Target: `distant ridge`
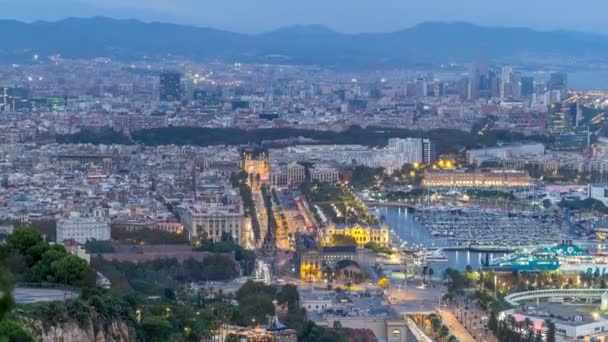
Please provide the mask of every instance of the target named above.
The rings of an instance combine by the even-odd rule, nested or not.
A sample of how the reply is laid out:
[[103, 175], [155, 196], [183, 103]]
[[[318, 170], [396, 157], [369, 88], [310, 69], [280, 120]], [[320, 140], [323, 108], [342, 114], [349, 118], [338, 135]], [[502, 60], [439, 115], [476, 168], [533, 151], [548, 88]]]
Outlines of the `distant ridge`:
[[0, 63], [29, 61], [35, 53], [44, 56], [59, 54], [67, 58], [109, 57], [124, 60], [140, 59], [146, 57], [155, 59], [179, 56], [201, 61], [218, 60], [248, 62], [317, 65], [339, 68], [378, 68], [433, 64], [451, 62], [472, 62], [480, 49], [488, 59], [515, 62], [525, 59], [529, 60], [550, 58], [555, 61], [575, 58], [579, 62], [608, 62], [608, 36], [564, 31], [537, 31], [525, 28], [483, 27], [461, 22], [450, 23], [438, 22], [423, 23], [407, 29], [386, 33], [343, 34], [319, 25], [291, 26], [259, 34], [244, 34], [209, 28], [153, 22], [147, 23], [136, 20], [121, 20], [104, 17], [72, 18], [54, 22], [40, 22], [27, 23], [11, 20], [0, 20], [0, 32], [4, 32], [0, 47]]

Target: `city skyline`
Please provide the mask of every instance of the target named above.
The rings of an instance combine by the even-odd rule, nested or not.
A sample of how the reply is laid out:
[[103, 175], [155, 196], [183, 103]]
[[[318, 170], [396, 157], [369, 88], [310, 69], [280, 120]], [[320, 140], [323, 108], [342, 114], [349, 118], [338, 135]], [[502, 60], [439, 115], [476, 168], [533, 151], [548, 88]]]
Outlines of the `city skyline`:
[[577, 6], [588, 10], [571, 12], [567, 17], [560, 14], [563, 7], [557, 4], [566, 2], [542, 0], [531, 3], [521, 0], [503, 3], [472, 0], [458, 4], [443, 0], [434, 0], [421, 3], [410, 3], [393, 0], [385, 1], [381, 6], [370, 0], [343, 1], [338, 0], [329, 5], [317, 0], [289, 4], [274, 0], [266, 0], [250, 3], [239, 0], [231, 0], [218, 2], [182, 0], [170, 3], [160, 0], [144, 2], [136, 0], [120, 1], [76, 0], [58, 0], [51, 3], [39, 0], [12, 1], [2, 0], [3, 12], [1, 18], [30, 22], [39, 20], [54, 21], [72, 17], [83, 17], [104, 16], [125, 19], [136, 19], [144, 21], [156, 21], [221, 29], [242, 33], [258, 33], [295, 25], [321, 25], [342, 33], [389, 32], [408, 28], [424, 22], [464, 22], [493, 27], [522, 27], [546, 31], [561, 30], [608, 34], [608, 30], [602, 26], [602, 7], [608, 6], [593, 0], [581, 1]]

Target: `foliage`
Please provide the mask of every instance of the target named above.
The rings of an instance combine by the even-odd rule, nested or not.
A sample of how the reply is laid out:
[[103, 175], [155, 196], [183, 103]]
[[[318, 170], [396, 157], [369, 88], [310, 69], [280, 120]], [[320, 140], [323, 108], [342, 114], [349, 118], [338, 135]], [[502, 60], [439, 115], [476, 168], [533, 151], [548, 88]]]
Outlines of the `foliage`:
[[23, 328], [20, 324], [14, 321], [8, 320], [2, 320], [0, 323], [0, 341], [21, 342], [34, 342], [34, 338], [27, 332]]
[[318, 204], [324, 213], [332, 222], [339, 223], [351, 223], [374, 224], [378, 223], [376, 217], [369, 212], [362, 202], [357, 200], [348, 187], [344, 185], [343, 186], [330, 184], [303, 184], [302, 188], [302, 192], [309, 201], [313, 204]]
[[85, 244], [85, 248], [88, 253], [92, 254], [109, 253], [113, 253], [115, 250], [111, 242], [109, 241], [96, 241], [92, 240], [94, 241], [87, 241]]
[[111, 232], [112, 238], [122, 244], [149, 244], [153, 245], [164, 244], [189, 244], [188, 235], [183, 233], [179, 234], [158, 230], [147, 228], [143, 228], [136, 231], [130, 231], [123, 228], [116, 227], [112, 227]]
[[[50, 246], [42, 240], [39, 232], [29, 228], [17, 228], [8, 238], [3, 254], [9, 256], [11, 271], [20, 271], [24, 273], [19, 275], [27, 281], [42, 282], [60, 283], [68, 285], [86, 285], [95, 286], [90, 281], [88, 276], [91, 270], [88, 264], [83, 260], [67, 252], [63, 246], [59, 245]], [[22, 260], [24, 264], [18, 266], [18, 260]]]
[[162, 316], [151, 316], [144, 319], [141, 324], [141, 329], [146, 341], [154, 342], [158, 341], [159, 342], [167, 341], [172, 332], [173, 328], [172, 324], [166, 318]]
[[470, 198], [477, 199], [487, 199], [500, 200], [513, 201], [517, 198], [512, 194], [514, 193], [497, 190], [473, 189], [469, 189], [466, 193]]
[[266, 209], [267, 223], [267, 227], [268, 231], [266, 236], [264, 237], [265, 241], [265, 245], [269, 244], [275, 246], [276, 246], [276, 234], [277, 224], [274, 213], [272, 207], [273, 209], [272, 201], [268, 185], [266, 184], [262, 184], [261, 189], [264, 205]]
[[331, 237], [332, 245], [335, 246], [357, 246], [357, 242], [354, 237], [341, 234], [336, 234]]
[[251, 189], [247, 182], [248, 173], [244, 171], [232, 174], [230, 179], [233, 187], [238, 188], [242, 199], [245, 213], [245, 216], [251, 218], [252, 228], [254, 233], [254, 237], [256, 241], [260, 241], [260, 226], [257, 217], [255, 206]]
[[264, 322], [267, 315], [274, 315], [274, 310], [273, 299], [275, 298], [276, 292], [276, 288], [270, 285], [266, 285], [262, 283], [248, 281], [237, 291], [236, 296], [237, 301], [239, 304], [240, 311], [243, 316], [244, 323], [249, 324], [254, 318], [256, 322]]
[[358, 126], [353, 126], [342, 132], [311, 130], [288, 128], [279, 128], [248, 130], [233, 128], [172, 127], [136, 131], [131, 134], [136, 142], [148, 145], [196, 145], [200, 146], [261, 144], [265, 141], [303, 137], [313, 139], [324, 144], [361, 144], [369, 146], [383, 146], [387, 144], [388, 138], [395, 137], [401, 138], [414, 137], [428, 138], [437, 142], [438, 153], [446, 153], [457, 152], [463, 147], [495, 146], [498, 141], [508, 142], [515, 141], [534, 141], [547, 142], [547, 136], [526, 136], [521, 133], [498, 130], [485, 131], [483, 135], [466, 132], [456, 129], [437, 129], [429, 131], [412, 130], [388, 127], [372, 127], [362, 128]]
[[194, 250], [216, 253], [233, 253], [235, 260], [239, 262], [243, 270], [243, 275], [250, 275], [253, 271], [255, 264], [255, 253], [245, 249], [233, 241], [231, 235], [225, 233], [222, 237], [222, 241], [218, 242], [214, 242], [211, 240], [200, 240], [200, 245]]
[[587, 198], [583, 200], [576, 199], [574, 200], [568, 200], [562, 199], [558, 205], [563, 208], [567, 208], [571, 210], [587, 210], [591, 211], [595, 210], [608, 215], [608, 208], [601, 201], [591, 198]]
[[227, 280], [238, 276], [238, 270], [231, 256], [213, 254], [200, 261], [189, 259], [180, 262], [175, 259], [161, 259], [140, 263], [108, 261], [100, 258], [94, 258], [90, 261], [94, 267], [109, 278], [113, 287], [117, 290], [129, 292], [137, 290], [150, 295], [162, 295], [165, 287], [176, 287], [185, 282], [195, 282], [213, 280]]
[[445, 270], [445, 276], [448, 281], [448, 291], [454, 293], [458, 294], [462, 294], [464, 289], [466, 285], [465, 279], [461, 272], [450, 268]]
[[296, 286], [291, 284], [285, 284], [281, 289], [277, 296], [278, 303], [282, 305], [286, 304], [290, 312], [294, 312], [300, 309], [300, 305], [299, 298], [299, 294], [298, 290]]
[[372, 168], [364, 166], [358, 166], [353, 169], [352, 176], [350, 183], [354, 186], [353, 187], [362, 189], [364, 188], [368, 188], [374, 185], [376, 181], [384, 176], [384, 168]]
[[84, 143], [88, 143], [97, 145], [101, 144], [105, 145], [118, 144], [128, 145], [132, 143], [128, 137], [110, 128], [105, 128], [97, 130], [84, 129], [79, 132], [74, 134], [62, 135], [56, 136], [56, 141], [61, 144]]
[[372, 250], [375, 253], [392, 254], [392, 252], [389, 247], [380, 246], [377, 242], [371, 241], [365, 245], [365, 248]]

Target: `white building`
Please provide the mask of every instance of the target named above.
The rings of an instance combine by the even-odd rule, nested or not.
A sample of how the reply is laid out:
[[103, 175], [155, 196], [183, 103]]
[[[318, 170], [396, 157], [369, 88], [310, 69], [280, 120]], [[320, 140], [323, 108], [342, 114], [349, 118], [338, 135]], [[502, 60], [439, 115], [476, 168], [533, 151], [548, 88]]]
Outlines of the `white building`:
[[220, 242], [224, 233], [230, 234], [236, 243], [241, 243], [241, 238], [244, 221], [244, 213], [243, 208], [240, 202], [225, 203], [221, 202], [198, 202], [189, 205], [185, 208], [181, 208], [182, 213], [181, 217], [183, 226], [188, 232], [191, 240], [197, 240], [201, 238], [209, 239], [215, 242]]
[[310, 291], [304, 291], [300, 292], [300, 300], [301, 306], [309, 312], [323, 313], [326, 309], [330, 309], [334, 307], [332, 298], [336, 295], [330, 291], [318, 290], [314, 290]]
[[401, 164], [409, 163], [410, 164], [423, 162], [423, 143], [422, 139], [416, 138], [408, 138], [404, 139], [396, 138], [392, 138], [388, 140], [388, 144], [387, 149], [392, 152], [396, 153], [397, 156], [402, 158]]
[[535, 143], [531, 144], [521, 144], [497, 147], [469, 150], [466, 153], [468, 163], [471, 164], [481, 165], [485, 161], [505, 161], [503, 160], [527, 156], [541, 156], [545, 154], [545, 146], [541, 143]]
[[277, 187], [298, 186], [304, 181], [305, 177], [305, 167], [295, 162], [288, 163], [290, 164], [282, 163], [277, 163], [271, 164], [271, 172], [270, 179], [272, 185]]
[[90, 240], [105, 241], [111, 239], [111, 231], [109, 222], [104, 217], [80, 217], [76, 215], [72, 215], [71, 217], [59, 219], [57, 222], [56, 231], [56, 239], [59, 244], [66, 240], [73, 240], [81, 244], [83, 244]]
[[598, 200], [608, 206], [608, 184], [589, 184], [588, 187], [588, 198], [590, 198]]
[[[348, 166], [359, 165], [370, 167], [383, 167], [387, 173], [391, 173], [395, 170], [399, 169], [406, 163], [419, 163], [423, 162], [424, 156], [423, 139], [417, 138], [411, 138], [403, 139], [399, 138], [389, 139], [388, 145], [383, 148], [372, 148], [360, 145], [302, 145], [292, 146], [282, 149], [269, 149], [269, 157], [274, 173], [274, 165], [287, 164], [294, 162], [300, 162], [327, 163], [335, 165], [344, 165]], [[434, 145], [429, 145], [429, 158], [433, 158]], [[276, 182], [282, 182], [286, 179], [277, 178]]]
[[316, 181], [320, 183], [336, 183], [338, 180], [338, 170], [328, 165], [316, 165], [310, 168], [310, 177], [312, 181]]

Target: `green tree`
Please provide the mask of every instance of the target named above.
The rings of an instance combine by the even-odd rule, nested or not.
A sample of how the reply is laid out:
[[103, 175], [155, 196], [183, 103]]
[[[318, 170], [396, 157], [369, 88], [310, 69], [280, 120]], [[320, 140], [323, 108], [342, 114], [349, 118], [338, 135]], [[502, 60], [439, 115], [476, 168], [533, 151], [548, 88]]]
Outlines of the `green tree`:
[[289, 312], [293, 312], [297, 311], [300, 307], [299, 302], [299, 294], [298, 290], [296, 286], [291, 284], [287, 284], [282, 287], [282, 290], [278, 293], [277, 298], [279, 304], [287, 304]]
[[542, 335], [541, 330], [537, 330], [535, 335], [534, 338], [534, 342], [542, 342], [543, 340], [543, 339]]
[[161, 316], [151, 316], [144, 318], [141, 324], [141, 330], [146, 341], [155, 342], [164, 342], [169, 340], [169, 336], [173, 333], [173, 327], [169, 321], [165, 317]]
[[43, 242], [42, 238], [38, 232], [30, 228], [18, 228], [13, 231], [13, 233], [7, 237], [6, 242], [6, 250], [10, 252], [15, 250], [24, 255], [25, 255], [28, 249], [38, 244]]
[[15, 342], [33, 342], [34, 338], [27, 332], [23, 329], [21, 325], [14, 321], [8, 320], [0, 321], [0, 341]]
[[52, 263], [60, 260], [68, 254], [63, 247], [64, 246], [56, 245], [55, 246], [48, 248], [43, 254], [41, 258], [31, 269], [30, 276], [30, 280], [38, 282], [56, 282], [55, 274], [52, 268]]
[[555, 342], [556, 340], [556, 330], [555, 325], [551, 320], [547, 319], [546, 319], [543, 324], [546, 330], [546, 342]]
[[332, 236], [332, 244], [335, 246], [357, 246], [357, 242], [354, 237], [345, 235], [338, 234]]
[[490, 315], [488, 321], [488, 329], [491, 331], [496, 332], [498, 328], [498, 323], [496, 311], [492, 310], [490, 313]]
[[449, 329], [446, 325], [441, 325], [440, 329], [439, 330], [439, 334], [440, 338], [444, 339], [445, 338], [449, 335], [450, 332]]
[[82, 259], [76, 256], [72, 255], [67, 255], [59, 260], [55, 261], [51, 264], [51, 269], [53, 273], [55, 281], [63, 283], [72, 285], [78, 282], [83, 280], [87, 276], [88, 268], [88, 264]]

